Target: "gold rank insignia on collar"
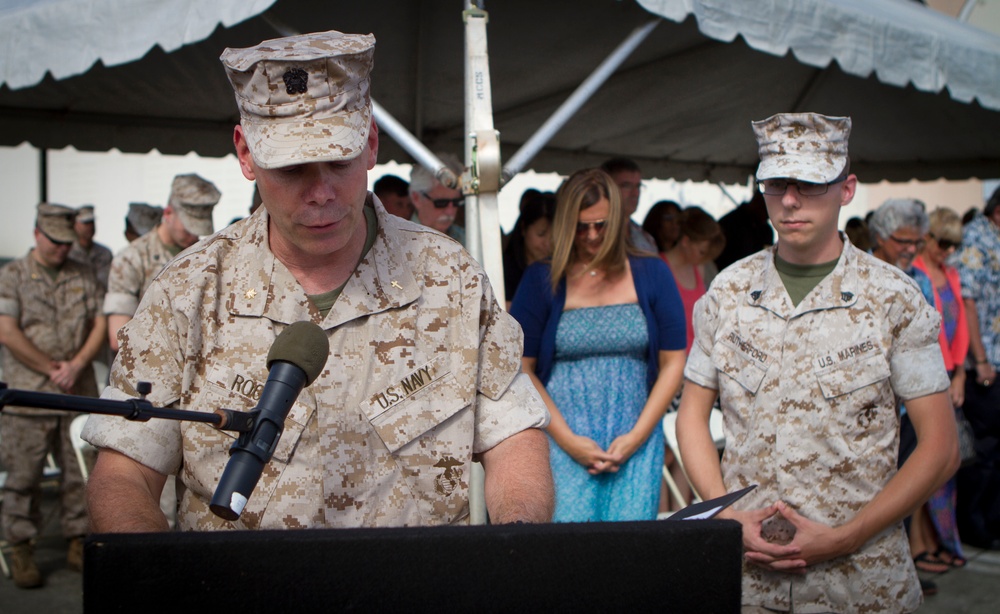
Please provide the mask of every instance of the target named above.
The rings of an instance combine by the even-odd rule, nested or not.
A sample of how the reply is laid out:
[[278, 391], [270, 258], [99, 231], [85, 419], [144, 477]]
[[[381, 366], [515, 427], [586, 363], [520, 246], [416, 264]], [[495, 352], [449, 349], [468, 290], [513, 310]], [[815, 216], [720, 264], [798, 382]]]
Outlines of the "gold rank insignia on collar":
[[253, 299], [256, 295], [256, 290], [252, 288], [245, 292], [245, 298], [248, 299]]

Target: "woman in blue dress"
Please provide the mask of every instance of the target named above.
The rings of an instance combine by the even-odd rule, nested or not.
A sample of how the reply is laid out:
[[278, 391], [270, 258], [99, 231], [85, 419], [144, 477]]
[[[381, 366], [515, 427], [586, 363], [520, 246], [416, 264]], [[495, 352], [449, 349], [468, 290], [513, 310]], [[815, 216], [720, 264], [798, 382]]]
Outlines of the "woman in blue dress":
[[525, 336], [523, 365], [550, 410], [551, 463], [556, 489], [555, 521], [653, 520], [657, 513], [664, 448], [661, 420], [681, 382], [685, 358], [685, 323], [682, 304], [670, 270], [658, 256], [637, 251], [626, 242], [628, 228], [618, 189], [609, 176], [597, 168], [575, 172], [559, 189], [552, 238], [554, 249], [551, 261], [532, 264], [525, 272], [512, 304], [511, 313], [521, 323]]

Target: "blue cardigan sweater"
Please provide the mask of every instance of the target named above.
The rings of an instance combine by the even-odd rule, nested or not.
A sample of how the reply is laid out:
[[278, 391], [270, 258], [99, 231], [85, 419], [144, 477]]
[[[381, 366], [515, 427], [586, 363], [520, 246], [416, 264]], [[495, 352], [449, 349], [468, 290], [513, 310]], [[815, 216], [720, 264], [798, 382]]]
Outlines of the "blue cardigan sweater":
[[[630, 256], [629, 260], [639, 304], [646, 319], [649, 341], [647, 357], [647, 390], [651, 390], [659, 374], [659, 350], [684, 350], [686, 346], [686, 326], [682, 303], [673, 277], [667, 265], [659, 258]], [[550, 263], [539, 261], [526, 269], [513, 300], [510, 312], [520, 324], [524, 332], [524, 356], [537, 359], [536, 374], [543, 384], [547, 384], [551, 373], [555, 350], [556, 330], [564, 308], [566, 296], [566, 280], [561, 279], [554, 295], [550, 281]]]

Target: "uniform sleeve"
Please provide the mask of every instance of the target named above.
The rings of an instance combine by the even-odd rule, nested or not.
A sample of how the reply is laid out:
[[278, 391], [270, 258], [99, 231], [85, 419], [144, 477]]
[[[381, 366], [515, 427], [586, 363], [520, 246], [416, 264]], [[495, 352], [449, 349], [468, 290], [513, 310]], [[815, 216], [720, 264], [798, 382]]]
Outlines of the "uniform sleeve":
[[890, 316], [892, 330], [898, 330], [889, 359], [891, 373], [890, 382], [896, 395], [905, 401], [947, 390], [950, 384], [938, 339], [941, 319], [937, 311], [925, 301], [914, 288], [900, 300], [895, 301]]
[[685, 365], [684, 375], [686, 379], [706, 388], [718, 390], [718, 372], [712, 361], [712, 353], [715, 342], [715, 335], [718, 322], [718, 302], [714, 291], [710, 290], [696, 302], [693, 311], [694, 340]]
[[10, 316], [16, 320], [20, 319], [20, 306], [19, 289], [21, 285], [19, 281], [16, 268], [15, 263], [11, 263], [0, 269], [0, 315]]
[[[148, 399], [155, 407], [176, 406], [180, 396], [182, 373], [181, 345], [182, 338], [178, 331], [186, 329], [186, 322], [180, 313], [174, 313], [168, 297], [164, 295], [158, 284], [153, 284], [148, 293], [154, 300], [123, 328], [121, 348], [112, 367], [110, 386], [102, 393], [102, 398], [122, 400], [138, 396], [135, 387], [139, 381], [151, 382], [153, 387]], [[180, 421], [154, 418], [146, 422], [133, 422], [117, 416], [94, 416], [89, 419], [82, 437], [97, 447], [113, 449], [165, 475], [175, 474], [180, 467], [182, 458]]]
[[108, 281], [108, 289], [104, 299], [104, 313], [108, 315], [115, 314], [133, 316], [138, 306], [142, 283], [139, 263], [134, 259], [133, 252], [126, 249], [113, 258]]
[[476, 303], [479, 307], [478, 320], [480, 324], [479, 365], [474, 453], [479, 453], [488, 450], [509, 437], [528, 428], [538, 428], [547, 425], [549, 417], [547, 409], [527, 376], [521, 373], [522, 337], [521, 329], [512, 316], [501, 309], [484, 274], [480, 272], [481, 295]]

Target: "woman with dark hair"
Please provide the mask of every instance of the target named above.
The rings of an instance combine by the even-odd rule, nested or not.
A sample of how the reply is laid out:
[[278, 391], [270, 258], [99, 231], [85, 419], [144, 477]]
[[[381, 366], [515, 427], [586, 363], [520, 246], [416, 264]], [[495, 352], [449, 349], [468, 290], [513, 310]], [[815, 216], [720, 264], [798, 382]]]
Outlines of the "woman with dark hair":
[[552, 415], [547, 431], [554, 442], [550, 454], [556, 489], [556, 521], [590, 521], [654, 519], [657, 513], [664, 448], [661, 420], [681, 381], [684, 364], [684, 322], [682, 305], [670, 270], [658, 257], [646, 256], [630, 246], [618, 188], [607, 174], [597, 168], [575, 172], [559, 189], [553, 231], [554, 252], [551, 261], [536, 263], [526, 270], [510, 310], [524, 330], [523, 370], [531, 377]]
[[647, 213], [642, 225], [644, 231], [654, 238], [659, 252], [663, 253], [672, 248], [680, 236], [679, 216], [682, 210], [679, 204], [670, 200], [664, 200], [656, 203]]
[[[530, 188], [522, 196], [520, 207], [520, 215], [511, 232], [503, 254], [505, 293], [508, 299], [514, 296], [526, 268], [535, 262], [549, 258], [552, 252], [551, 230], [555, 209], [555, 195], [551, 192], [540, 192]], [[509, 310], [511, 300], [507, 300], [507, 306]]]
[[704, 282], [702, 274], [702, 266], [714, 260], [723, 250], [726, 240], [721, 228], [712, 216], [699, 207], [690, 207], [681, 211], [679, 218], [679, 239], [673, 247], [664, 254], [663, 258], [670, 268], [676, 282], [683, 303], [687, 329], [687, 350], [689, 351], [694, 338], [692, 318], [694, 305], [701, 296], [705, 294], [707, 286]]

